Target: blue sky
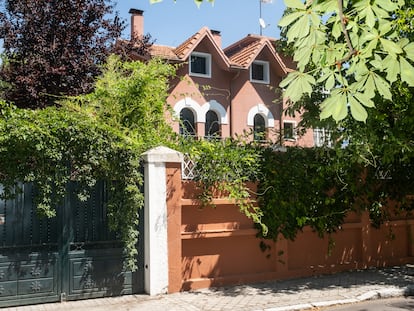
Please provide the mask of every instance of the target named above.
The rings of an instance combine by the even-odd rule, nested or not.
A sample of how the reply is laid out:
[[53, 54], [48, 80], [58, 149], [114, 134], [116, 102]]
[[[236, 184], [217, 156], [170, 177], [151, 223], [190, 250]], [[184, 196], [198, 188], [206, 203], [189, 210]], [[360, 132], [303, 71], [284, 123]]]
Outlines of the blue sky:
[[[179, 45], [190, 36], [204, 26], [221, 31], [223, 48], [250, 34], [259, 34], [260, 0], [216, 0], [213, 6], [209, 3], [203, 3], [199, 10], [192, 0], [164, 0], [160, 3], [150, 5], [149, 0], [117, 0], [116, 9], [128, 24], [123, 36], [125, 38], [129, 38], [130, 34], [130, 17], [128, 13], [129, 9], [132, 8], [143, 10], [145, 19], [144, 26], [144, 32], [151, 34], [152, 38], [156, 40], [156, 44], [175, 46]], [[273, 0], [273, 3], [262, 3], [262, 17], [268, 25], [262, 32], [263, 35], [279, 38], [279, 31], [277, 24], [284, 11], [284, 5], [283, 0]]]

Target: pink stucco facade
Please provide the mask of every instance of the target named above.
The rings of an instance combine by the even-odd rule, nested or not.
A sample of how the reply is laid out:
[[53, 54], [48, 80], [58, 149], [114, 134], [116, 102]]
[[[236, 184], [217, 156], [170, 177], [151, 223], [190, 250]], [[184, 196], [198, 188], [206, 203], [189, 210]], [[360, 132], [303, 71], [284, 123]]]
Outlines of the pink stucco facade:
[[[177, 47], [170, 47], [159, 45], [153, 45], [150, 51], [151, 57], [160, 57], [172, 63], [178, 64], [177, 77], [171, 81], [170, 94], [167, 100], [173, 111], [174, 116], [169, 116], [175, 131], [180, 132], [180, 119], [183, 109], [190, 110], [194, 118], [194, 124], [190, 123], [197, 137], [207, 136], [206, 130], [209, 124], [207, 113], [212, 110], [217, 117], [219, 128], [218, 137], [232, 137], [249, 133], [248, 139], [254, 139], [253, 131], [261, 131], [262, 138], [278, 145], [297, 145], [309, 147], [314, 145], [314, 138], [311, 129], [303, 136], [297, 137], [295, 129], [300, 120], [300, 114], [289, 116], [284, 113], [286, 102], [278, 85], [283, 78], [291, 70], [275, 50], [274, 39], [261, 36], [249, 35], [226, 48], [222, 48], [220, 33], [204, 27]], [[138, 36], [143, 35], [143, 12], [138, 10], [132, 10], [131, 29], [134, 35]], [[203, 74], [192, 73], [191, 65], [194, 55], [203, 58], [205, 68]], [[252, 78], [252, 65], [259, 66], [259, 81]], [[292, 135], [285, 136], [288, 130], [284, 130], [288, 125]], [[264, 121], [264, 128], [259, 125]]]

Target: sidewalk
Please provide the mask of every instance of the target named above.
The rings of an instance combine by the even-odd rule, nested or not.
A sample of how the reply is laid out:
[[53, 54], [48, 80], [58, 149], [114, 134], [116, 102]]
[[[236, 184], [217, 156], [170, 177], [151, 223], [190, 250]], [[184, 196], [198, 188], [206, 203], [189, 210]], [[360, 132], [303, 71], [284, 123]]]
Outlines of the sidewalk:
[[346, 272], [323, 276], [236, 286], [156, 296], [138, 295], [133, 295], [111, 298], [92, 299], [79, 301], [7, 308], [1, 309], [5, 311], [34, 311], [69, 310], [114, 311], [235, 311], [257, 311], [306, 310], [320, 307], [357, 302], [371, 299], [388, 298], [407, 295], [414, 295], [414, 265], [407, 265], [398, 267]]

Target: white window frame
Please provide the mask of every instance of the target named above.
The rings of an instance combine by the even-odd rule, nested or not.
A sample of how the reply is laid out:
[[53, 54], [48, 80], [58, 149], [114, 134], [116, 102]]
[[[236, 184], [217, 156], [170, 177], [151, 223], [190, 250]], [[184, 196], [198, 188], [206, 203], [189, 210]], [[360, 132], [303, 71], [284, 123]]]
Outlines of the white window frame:
[[[250, 81], [252, 82], [265, 84], [269, 84], [270, 82], [270, 73], [269, 62], [265, 61], [264, 61], [257, 60], [253, 61], [251, 66], [250, 67]], [[253, 65], [262, 65], [263, 67], [263, 80], [257, 80], [252, 78], [253, 73], [252, 71]]]
[[[192, 52], [189, 59], [189, 72], [190, 76], [202, 77], [207, 78], [211, 78], [211, 54], [200, 52]], [[192, 72], [192, 68], [191, 64], [192, 64], [191, 60], [192, 56], [202, 57], [206, 59], [206, 74], [196, 73]]]
[[314, 146], [316, 147], [320, 147], [325, 146], [332, 147], [331, 131], [325, 128], [314, 128], [313, 130]]
[[[286, 120], [284, 120], [283, 123], [283, 139], [287, 141], [295, 141], [297, 140], [296, 125], [297, 124], [296, 121]], [[292, 124], [293, 129], [292, 130], [293, 137], [291, 138], [287, 138], [285, 135], [285, 124]]]

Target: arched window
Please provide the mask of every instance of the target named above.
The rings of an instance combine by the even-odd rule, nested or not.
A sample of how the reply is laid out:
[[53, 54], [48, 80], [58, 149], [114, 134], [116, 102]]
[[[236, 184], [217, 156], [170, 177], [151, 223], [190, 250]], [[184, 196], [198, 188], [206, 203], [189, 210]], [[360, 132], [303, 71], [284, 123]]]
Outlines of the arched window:
[[263, 140], [266, 138], [265, 135], [265, 121], [264, 117], [260, 114], [256, 114], [254, 117], [253, 132], [254, 130], [254, 140]]
[[220, 137], [220, 126], [218, 117], [217, 113], [211, 110], [209, 110], [206, 114], [205, 130], [205, 134], [206, 138]]
[[188, 108], [183, 108], [180, 112], [180, 126], [179, 131], [180, 135], [187, 136], [196, 136], [195, 119], [194, 114], [192, 110]]

